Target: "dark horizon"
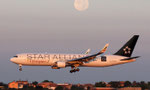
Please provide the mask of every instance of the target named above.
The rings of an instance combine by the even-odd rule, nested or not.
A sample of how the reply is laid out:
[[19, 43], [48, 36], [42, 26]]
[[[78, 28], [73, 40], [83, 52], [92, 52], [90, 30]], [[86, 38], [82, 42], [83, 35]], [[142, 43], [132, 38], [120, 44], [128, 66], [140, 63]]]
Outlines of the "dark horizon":
[[[67, 81], [65, 82], [75, 83], [79, 82], [84, 83], [88, 82], [93, 83], [99, 79], [103, 81], [111, 81], [115, 80], [124, 81], [128, 80], [133, 81], [150, 81], [149, 77], [150, 75], [149, 69], [150, 67], [149, 53], [150, 23], [150, 4], [149, 6], [150, 0], [126, 0], [122, 1], [118, 0], [93, 0], [95, 1], [89, 0], [89, 8], [84, 11], [77, 11], [74, 7], [74, 0], [68, 0], [70, 1], [62, 0], [57, 0], [53, 1], [49, 0], [24, 0], [20, 1], [16, 0], [11, 1], [7, 0], [1, 0], [0, 7], [0, 33], [0, 73], [0, 80], [6, 83], [10, 81], [22, 79], [23, 80], [27, 79], [33, 81], [37, 80], [40, 81], [49, 79], [57, 83]], [[23, 71], [19, 72], [17, 64], [10, 62], [10, 58], [17, 54], [24, 53], [46, 53], [44, 52], [53, 53], [78, 53], [76, 54], [84, 53], [89, 47], [91, 50], [91, 54], [98, 52], [106, 43], [111, 44], [105, 54], [113, 54], [121, 48], [133, 35], [140, 35], [140, 37], [135, 48], [132, 56], [142, 56], [135, 62], [116, 66], [101, 68], [87, 68], [81, 67], [80, 72], [72, 74], [69, 73], [70, 68], [67, 68], [58, 70], [54, 70], [49, 67], [41, 67], [23, 66]]]
[[142, 81], [141, 82], [133, 81], [135, 82], [125, 81], [114, 81], [106, 82], [102, 81], [96, 82], [93, 84], [89, 83], [83, 84], [77, 83], [79, 84], [65, 83], [56, 83], [52, 81], [46, 80], [45, 80], [41, 82], [33, 81], [34, 82], [23, 81], [13, 81], [7, 84], [5, 84], [1, 82], [0, 83], [0, 89], [4, 90], [5, 89], [18, 89], [18, 88], [22, 90], [34, 90], [38, 89], [43, 90], [43, 89], [50, 90], [48, 89], [57, 90], [64, 90], [64, 88], [68, 90], [96, 90], [100, 88], [106, 90], [110, 89], [113, 90], [119, 89], [128, 90], [132, 89], [141, 90], [150, 89], [150, 82], [146, 82]]

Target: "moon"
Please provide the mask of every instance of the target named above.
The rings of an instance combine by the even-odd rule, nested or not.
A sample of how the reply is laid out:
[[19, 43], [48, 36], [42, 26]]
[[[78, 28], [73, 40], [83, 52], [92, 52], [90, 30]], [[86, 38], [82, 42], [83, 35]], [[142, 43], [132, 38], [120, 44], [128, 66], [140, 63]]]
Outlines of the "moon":
[[75, 9], [79, 11], [84, 11], [88, 9], [89, 5], [89, 1], [87, 0], [75, 0], [74, 5]]

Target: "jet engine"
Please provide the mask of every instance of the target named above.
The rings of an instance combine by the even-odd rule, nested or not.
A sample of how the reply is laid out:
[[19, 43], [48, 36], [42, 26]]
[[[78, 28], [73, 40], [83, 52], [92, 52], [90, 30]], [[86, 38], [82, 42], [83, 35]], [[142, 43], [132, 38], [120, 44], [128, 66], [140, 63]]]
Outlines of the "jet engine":
[[59, 61], [55, 63], [52, 67], [52, 69], [56, 69], [65, 68], [66, 66], [66, 62]]
[[56, 63], [57, 67], [61, 68], [65, 68], [66, 66], [66, 62], [58, 62]]

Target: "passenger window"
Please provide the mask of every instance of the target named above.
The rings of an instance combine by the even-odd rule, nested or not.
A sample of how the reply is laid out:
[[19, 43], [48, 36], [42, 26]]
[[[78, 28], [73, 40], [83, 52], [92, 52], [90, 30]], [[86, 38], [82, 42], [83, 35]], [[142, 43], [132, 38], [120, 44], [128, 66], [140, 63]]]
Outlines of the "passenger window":
[[106, 56], [101, 56], [101, 60], [102, 62], [106, 62], [107, 59]]

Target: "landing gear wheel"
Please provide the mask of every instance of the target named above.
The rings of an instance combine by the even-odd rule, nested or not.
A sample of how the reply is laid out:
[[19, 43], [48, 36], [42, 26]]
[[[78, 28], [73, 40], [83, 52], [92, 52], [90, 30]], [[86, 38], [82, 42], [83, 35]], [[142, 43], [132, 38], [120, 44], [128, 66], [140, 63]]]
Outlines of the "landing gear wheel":
[[70, 70], [70, 73], [73, 73], [74, 71], [75, 70]]
[[78, 72], [81, 70], [78, 68], [75, 70]]
[[71, 73], [75, 72], [73, 73], [78, 72], [81, 70], [78, 68], [76, 69], [74, 69], [70, 70], [70, 74]]
[[19, 71], [22, 71], [22, 68], [19, 68]]
[[19, 65], [19, 71], [22, 71], [22, 65]]

